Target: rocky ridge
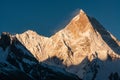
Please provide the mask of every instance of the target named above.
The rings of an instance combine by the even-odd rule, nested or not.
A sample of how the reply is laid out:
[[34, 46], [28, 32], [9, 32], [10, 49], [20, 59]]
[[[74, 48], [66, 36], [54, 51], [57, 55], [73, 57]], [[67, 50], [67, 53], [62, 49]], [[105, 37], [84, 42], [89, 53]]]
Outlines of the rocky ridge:
[[12, 35], [8, 33], [4, 32], [1, 34], [0, 43], [0, 80], [82, 80], [79, 78], [74, 74], [68, 72], [61, 68], [59, 68], [43, 63], [38, 61], [32, 54], [29, 50], [27, 50], [25, 46], [20, 43], [18, 39], [17, 39], [15, 35]]

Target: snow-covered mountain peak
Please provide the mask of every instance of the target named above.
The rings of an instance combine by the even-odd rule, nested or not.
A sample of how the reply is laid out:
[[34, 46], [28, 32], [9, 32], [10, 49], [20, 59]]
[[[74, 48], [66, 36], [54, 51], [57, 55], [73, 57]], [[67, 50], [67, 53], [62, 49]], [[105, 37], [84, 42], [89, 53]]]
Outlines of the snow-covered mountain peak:
[[79, 12], [72, 20], [76, 21], [79, 20], [80, 16], [86, 15], [86, 13], [81, 9]]
[[[87, 15], [84, 11], [80, 10], [79, 14], [78, 14], [70, 21], [66, 27], [57, 32], [53, 36], [49, 37], [50, 38], [38, 34], [35, 31], [29, 30], [21, 34], [17, 34], [13, 36], [7, 33], [2, 34], [0, 40], [0, 49], [1, 53], [3, 53], [8, 54], [4, 56], [0, 53], [0, 57], [2, 55], [5, 61], [6, 59], [8, 63], [9, 63], [16, 67], [20, 70], [27, 73], [32, 76], [32, 77], [37, 79], [38, 76], [40, 80], [50, 80], [46, 78], [49, 76], [52, 76], [47, 73], [55, 73], [51, 75], [57, 76], [54, 74], [58, 73], [57, 75], [65, 75], [64, 79], [67, 76], [68, 76], [66, 80], [70, 80], [71, 76], [70, 74], [65, 76], [66, 72], [66, 71], [74, 74], [78, 76], [84, 80], [112, 80], [113, 78], [116, 80], [116, 76], [117, 74], [117, 79], [119, 78], [120, 80], [120, 73], [119, 69], [120, 65], [120, 42], [109, 32], [98, 22], [95, 18], [87, 16]], [[78, 79], [76, 76], [73, 76], [71, 80]], [[44, 79], [43, 79], [47, 74], [48, 76]], [[40, 71], [40, 73], [38, 72], [35, 71]], [[44, 72], [45, 75], [42, 75]], [[63, 80], [60, 78], [59, 76], [60, 80]], [[41, 79], [41, 75], [42, 77], [43, 78]], [[0, 67], [1, 69], [1, 64]], [[111, 67], [108, 66], [113, 66]], [[103, 75], [105, 74], [106, 76]]]
[[[39, 44], [40, 39], [42, 39], [42, 36], [40, 36], [35, 32], [30, 30], [25, 32], [20, 36], [19, 34], [13, 35], [9, 34], [11, 33], [4, 32], [1, 34], [0, 41], [0, 79], [5, 80], [54, 80], [52, 79], [59, 80], [79, 80], [81, 79], [77, 76], [64, 70], [65, 69], [54, 67], [56, 66], [51, 66], [48, 64], [42, 63], [44, 62], [39, 62], [40, 57], [39, 56], [44, 57], [38, 54], [42, 54], [38, 52], [39, 53], [36, 53], [36, 52], [42, 49], [43, 46]], [[34, 52], [32, 55], [31, 51], [32, 52], [31, 50], [35, 51]], [[36, 46], [37, 46], [37, 50], [36, 51]], [[29, 49], [26, 48], [30, 47], [29, 48]], [[42, 43], [44, 44], [43, 41]], [[36, 40], [36, 44], [35, 42]], [[34, 47], [35, 45], [35, 49]], [[29, 50], [30, 48], [30, 52]], [[35, 55], [39, 55], [37, 56]], [[38, 47], [37, 45], [38, 44]]]
[[80, 14], [85, 14], [85, 13], [81, 8], [80, 10]]
[[80, 10], [80, 14], [79, 12], [69, 23], [66, 27], [65, 29], [67, 30], [77, 37], [80, 37], [82, 35], [80, 34], [84, 35], [81, 33], [85, 33], [91, 31], [92, 32], [94, 30], [92, 25], [90, 21], [88, 16], [87, 15], [84, 11]]

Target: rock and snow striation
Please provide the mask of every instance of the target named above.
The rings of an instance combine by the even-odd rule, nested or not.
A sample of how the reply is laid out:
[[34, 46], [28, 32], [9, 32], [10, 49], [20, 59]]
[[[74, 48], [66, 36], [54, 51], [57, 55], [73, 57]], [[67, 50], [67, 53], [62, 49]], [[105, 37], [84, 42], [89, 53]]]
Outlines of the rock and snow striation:
[[[27, 65], [28, 63], [32, 68], [35, 63], [34, 60], [28, 60], [33, 58], [38, 63], [36, 64], [41, 63], [45, 65], [55, 72], [57, 71], [64, 74], [65, 73], [70, 72], [68, 77], [70, 78], [71, 73], [76, 74], [70, 79], [76, 80], [78, 79], [75, 75], [76, 75], [84, 80], [109, 80], [116, 79], [114, 80], [120, 79], [120, 42], [109, 32], [94, 18], [93, 17], [89, 17], [83, 10], [80, 10], [79, 14], [76, 15], [64, 29], [62, 29], [50, 37], [45, 37], [36, 33], [35, 31], [29, 30], [21, 34], [17, 34], [13, 36], [12, 35], [10, 36], [14, 38], [10, 38], [14, 42], [7, 42], [7, 46], [4, 46], [2, 44], [6, 43], [1, 37], [0, 44], [1, 45], [2, 45], [6, 52], [5, 51], [6, 55], [3, 58], [7, 59], [8, 63], [10, 60], [12, 65], [14, 65], [14, 66], [18, 65], [20, 70], [24, 72], [24, 73], [27, 73], [26, 71], [24, 71], [23, 65], [23, 63], [19, 62], [20, 61], [27, 63], [24, 66], [29, 66]], [[18, 47], [16, 43], [13, 49], [12, 49], [14, 52], [9, 51], [9, 49], [8, 45], [13, 43], [17, 41], [15, 40], [19, 41], [19, 45]], [[34, 72], [35, 73], [31, 76], [34, 78], [34, 74], [38, 74], [33, 71], [35, 70], [38, 71], [34, 68], [35, 69], [31, 71], [28, 71], [28, 76], [30, 72], [31, 73]], [[14, 49], [16, 45], [17, 48], [23, 49], [18, 52], [18, 50]], [[9, 61], [6, 56], [7, 55], [11, 55], [11, 59], [9, 59]], [[44, 70], [45, 72], [44, 68], [39, 68], [39, 66], [36, 67], [41, 71]], [[12, 56], [13, 56], [13, 54], [16, 58], [12, 61]], [[14, 60], [18, 63], [15, 65]], [[40, 73], [38, 76], [43, 76]], [[24, 55], [32, 56], [28, 57]], [[22, 56], [19, 59], [18, 56]], [[44, 80], [47, 80], [45, 79], [41, 78]], [[2, 52], [0, 52], [0, 53], [4, 53]], [[66, 75], [65, 74], [64, 79]], [[24, 46], [19, 46], [22, 45]]]
[[0, 80], [81, 80], [79, 77], [74, 74], [68, 72], [61, 68], [59, 68], [43, 63], [38, 61], [29, 50], [27, 50], [25, 46], [19, 42], [19, 41], [16, 37], [15, 35], [10, 35], [9, 33], [3, 32], [5, 33], [2, 33], [0, 40]]

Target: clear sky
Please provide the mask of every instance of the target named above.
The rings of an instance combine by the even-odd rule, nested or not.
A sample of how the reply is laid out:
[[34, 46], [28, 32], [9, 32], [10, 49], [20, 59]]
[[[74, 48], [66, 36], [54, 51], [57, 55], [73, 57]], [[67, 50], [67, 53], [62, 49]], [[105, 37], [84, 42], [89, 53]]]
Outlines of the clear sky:
[[120, 40], [120, 0], [0, 0], [0, 32], [6, 31], [14, 34], [17, 33], [21, 33], [29, 29], [30, 29], [34, 30], [40, 34], [45, 36], [49, 36], [62, 27], [68, 22], [73, 15], [78, 9], [82, 9], [90, 16], [94, 17], [108, 30]]

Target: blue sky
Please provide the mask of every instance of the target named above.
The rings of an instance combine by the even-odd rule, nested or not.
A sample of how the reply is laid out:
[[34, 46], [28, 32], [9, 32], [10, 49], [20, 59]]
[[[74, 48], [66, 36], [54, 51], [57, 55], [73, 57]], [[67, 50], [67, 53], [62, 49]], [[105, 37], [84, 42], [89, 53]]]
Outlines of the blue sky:
[[21, 33], [29, 29], [30, 29], [34, 30], [40, 34], [45, 36], [49, 36], [62, 27], [64, 27], [64, 25], [68, 23], [68, 22], [76, 11], [79, 9], [83, 9], [88, 15], [94, 17], [108, 30], [119, 39], [120, 39], [120, 0], [0, 0], [0, 33], [4, 31], [6, 31], [14, 34], [17, 33]]

